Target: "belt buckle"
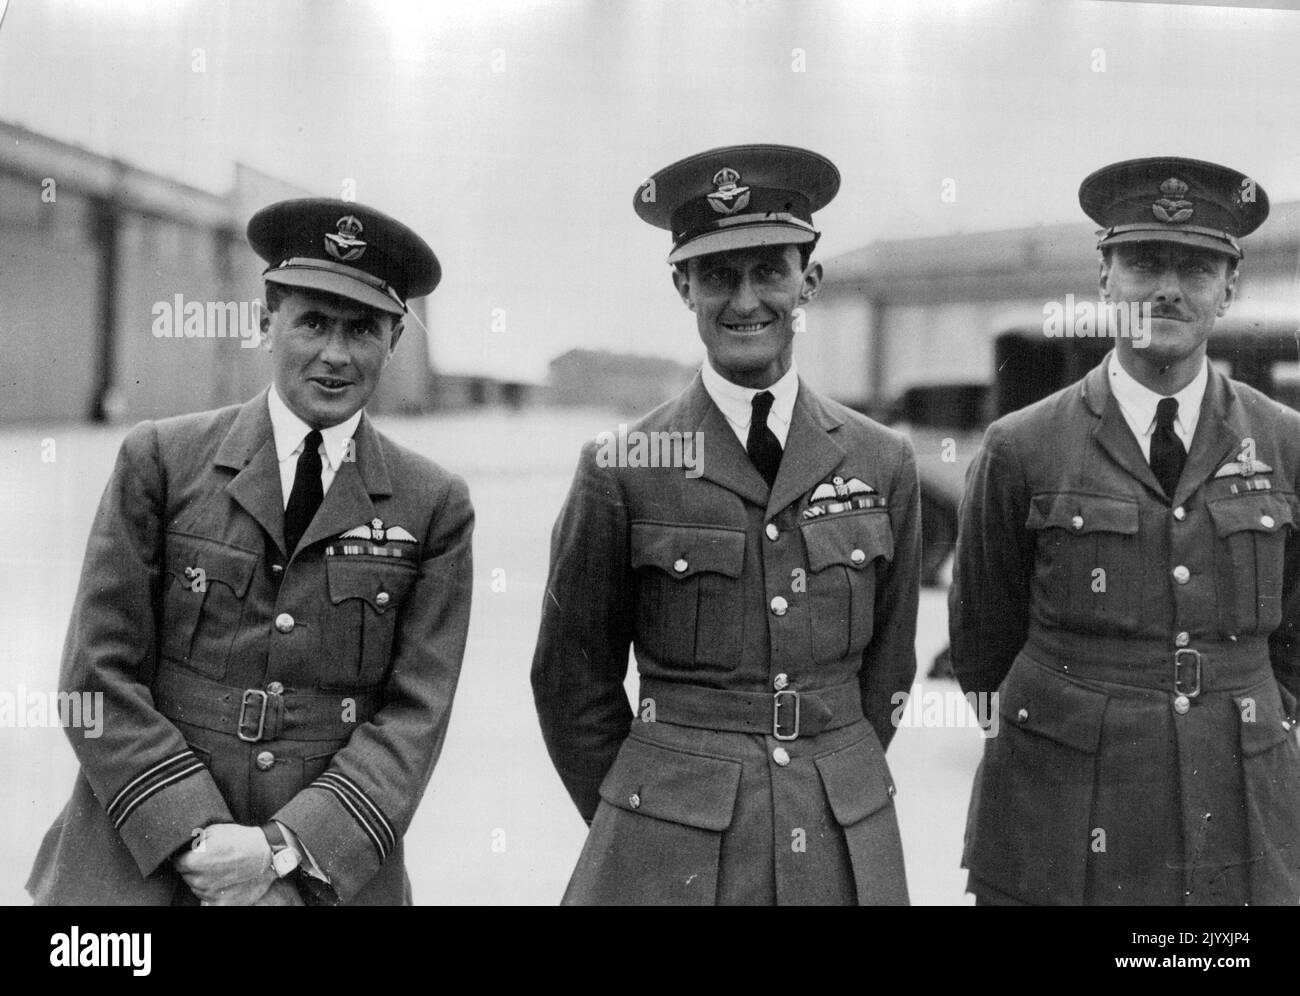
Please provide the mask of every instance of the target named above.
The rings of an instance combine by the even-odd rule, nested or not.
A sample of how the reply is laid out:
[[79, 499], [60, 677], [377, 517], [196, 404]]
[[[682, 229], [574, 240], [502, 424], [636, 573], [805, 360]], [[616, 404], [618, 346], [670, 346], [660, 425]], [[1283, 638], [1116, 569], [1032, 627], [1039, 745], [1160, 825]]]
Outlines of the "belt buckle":
[[[243, 692], [237, 730], [237, 735], [240, 740], [252, 743], [262, 740], [265, 724], [267, 707], [269, 696], [264, 690], [251, 688]], [[246, 718], [249, 702], [254, 700], [260, 696], [260, 708], [258, 713], [256, 733], [250, 736], [245, 734], [245, 728], [249, 724]]]
[[[1202, 655], [1198, 650], [1184, 648], [1176, 651], [1174, 657], [1174, 689], [1176, 693], [1192, 698], [1198, 697], [1202, 689]], [[1182, 686], [1183, 681], [1182, 668], [1194, 665], [1194, 687], [1190, 690], [1185, 690]], [[1189, 660], [1184, 660], [1183, 655], [1188, 655]]]
[[[774, 738], [780, 741], [792, 741], [798, 739], [800, 723], [800, 697], [797, 691], [788, 689], [773, 693], [773, 719], [772, 734]], [[793, 698], [794, 710], [794, 732], [790, 734], [782, 734], [781, 729], [781, 720], [782, 696], [789, 696]]]

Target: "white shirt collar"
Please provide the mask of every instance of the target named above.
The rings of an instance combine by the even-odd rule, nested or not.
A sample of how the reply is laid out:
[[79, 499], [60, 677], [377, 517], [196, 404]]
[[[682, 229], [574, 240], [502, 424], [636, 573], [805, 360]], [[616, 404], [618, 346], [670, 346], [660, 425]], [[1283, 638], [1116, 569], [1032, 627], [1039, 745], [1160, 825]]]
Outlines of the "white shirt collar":
[[[312, 431], [311, 427], [291, 411], [279, 395], [273, 383], [269, 390], [267, 400], [278, 460], [281, 463], [296, 455], [301, 448], [307, 435]], [[363, 413], [359, 410], [342, 423], [321, 430], [322, 440], [330, 470], [337, 472], [343, 460]]]
[[767, 424], [784, 448], [798, 391], [798, 377], [797, 368], [793, 360], [789, 369], [778, 381], [766, 388], [758, 389], [743, 387], [728, 380], [716, 371], [706, 359], [701, 370], [703, 384], [710, 397], [722, 412], [742, 443], [745, 444], [752, 415], [752, 398], [762, 390], [772, 393], [774, 400]]
[[[1121, 365], [1116, 354], [1112, 352], [1109, 362], [1109, 381], [1111, 389], [1126, 419], [1137, 436], [1149, 436], [1154, 430], [1157, 406], [1164, 396], [1151, 390], [1131, 376]], [[1208, 359], [1203, 358], [1200, 370], [1189, 384], [1172, 396], [1178, 401], [1178, 411], [1175, 421], [1175, 429], [1186, 445], [1194, 435], [1208, 381]]]

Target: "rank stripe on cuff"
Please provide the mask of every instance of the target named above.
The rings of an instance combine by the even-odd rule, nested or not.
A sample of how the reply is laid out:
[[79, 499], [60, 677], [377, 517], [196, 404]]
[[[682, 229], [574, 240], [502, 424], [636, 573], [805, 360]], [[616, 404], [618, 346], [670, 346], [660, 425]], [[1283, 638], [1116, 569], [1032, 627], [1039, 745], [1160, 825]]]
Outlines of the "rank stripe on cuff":
[[351, 813], [358, 823], [371, 839], [379, 854], [382, 863], [396, 845], [396, 836], [391, 826], [383, 814], [360, 788], [344, 776], [336, 772], [325, 772], [310, 785], [333, 793]]
[[148, 769], [130, 782], [116, 795], [107, 807], [107, 814], [112, 821], [115, 830], [119, 830], [133, 811], [150, 797], [169, 785], [204, 770], [204, 765], [194, 753], [187, 748]]

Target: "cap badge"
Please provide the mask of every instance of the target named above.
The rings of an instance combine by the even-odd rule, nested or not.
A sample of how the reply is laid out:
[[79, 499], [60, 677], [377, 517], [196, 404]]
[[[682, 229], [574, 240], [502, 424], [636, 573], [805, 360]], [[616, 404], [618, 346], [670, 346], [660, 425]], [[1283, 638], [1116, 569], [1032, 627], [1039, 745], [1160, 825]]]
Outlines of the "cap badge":
[[362, 223], [355, 216], [347, 215], [337, 221], [337, 234], [327, 232], [324, 243], [327, 254], [342, 262], [350, 262], [360, 258], [367, 247], [367, 243], [358, 237], [363, 231]]
[[1157, 219], [1166, 223], [1180, 223], [1188, 221], [1193, 216], [1194, 206], [1191, 201], [1182, 199], [1189, 189], [1187, 183], [1172, 177], [1160, 184], [1160, 191], [1164, 196], [1153, 203], [1152, 210]]
[[729, 167], [725, 167], [716, 172], [712, 181], [717, 189], [708, 196], [708, 202], [715, 212], [725, 215], [734, 214], [747, 206], [750, 199], [750, 188], [737, 186], [740, 176], [739, 172]]

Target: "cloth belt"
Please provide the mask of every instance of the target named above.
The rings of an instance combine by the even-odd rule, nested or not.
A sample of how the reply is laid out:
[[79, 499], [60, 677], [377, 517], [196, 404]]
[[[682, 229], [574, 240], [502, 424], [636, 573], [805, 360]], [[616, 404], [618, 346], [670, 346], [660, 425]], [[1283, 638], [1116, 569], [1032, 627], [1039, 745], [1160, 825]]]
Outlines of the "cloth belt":
[[771, 735], [780, 740], [792, 740], [847, 726], [864, 718], [860, 686], [856, 681], [813, 691], [788, 689], [773, 693], [732, 691], [643, 677], [640, 684], [640, 699], [653, 701], [654, 721], [699, 729]]
[[[296, 692], [288, 689], [278, 694], [259, 688], [243, 688], [222, 684], [193, 673], [164, 665], [155, 677], [152, 688], [156, 708], [169, 719], [237, 737], [247, 743], [281, 739], [304, 741], [346, 741], [360, 724], [371, 718], [381, 704], [381, 694], [376, 691], [341, 692], [330, 694]], [[348, 700], [355, 704], [351, 709], [344, 705]]]
[[1193, 696], [1202, 692], [1241, 692], [1273, 677], [1266, 638], [1260, 636], [1236, 641], [1193, 640], [1187, 648], [1176, 648], [1160, 641], [1127, 639], [1031, 628], [1023, 652], [1034, 661], [1060, 673], [1088, 680]]

